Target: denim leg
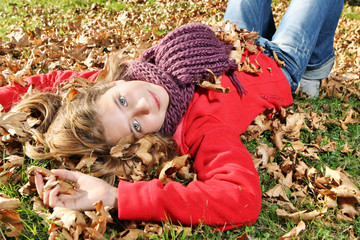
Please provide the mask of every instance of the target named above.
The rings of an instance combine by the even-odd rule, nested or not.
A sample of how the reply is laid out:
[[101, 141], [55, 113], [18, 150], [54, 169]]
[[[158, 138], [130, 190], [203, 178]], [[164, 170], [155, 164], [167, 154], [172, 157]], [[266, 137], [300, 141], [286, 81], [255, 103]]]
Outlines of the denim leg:
[[335, 60], [334, 47], [333, 49], [335, 31], [342, 11], [344, 2], [342, 1], [337, 1], [333, 3], [333, 6], [328, 13], [326, 18], [320, 31], [318, 39], [313, 52], [311, 56], [306, 69], [302, 77], [306, 79], [313, 80], [327, 78], [334, 64]]
[[[269, 56], [274, 50], [280, 59], [284, 61], [285, 65], [282, 69], [290, 84], [293, 92], [295, 91], [302, 76], [310, 63], [309, 70], [311, 66], [318, 69], [334, 60], [330, 59], [334, 58], [333, 41], [334, 34], [341, 11], [343, 4], [343, 0], [293, 0], [290, 5], [271, 41], [261, 37], [259, 39], [259, 45], [264, 46]], [[330, 36], [325, 37], [328, 33]], [[331, 68], [326, 70], [328, 72]]]
[[229, 20], [231, 23], [236, 24], [239, 28], [259, 32], [259, 36], [260, 35], [266, 38], [271, 39], [275, 31], [275, 26], [272, 13], [271, 4], [271, 0], [229, 0], [226, 11], [224, 16], [224, 20]]

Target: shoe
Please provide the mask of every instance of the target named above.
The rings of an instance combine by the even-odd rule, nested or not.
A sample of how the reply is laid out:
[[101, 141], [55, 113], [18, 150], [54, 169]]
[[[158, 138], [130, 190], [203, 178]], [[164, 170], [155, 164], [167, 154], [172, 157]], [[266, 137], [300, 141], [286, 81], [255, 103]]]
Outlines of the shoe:
[[321, 83], [321, 80], [310, 80], [302, 78], [299, 83], [300, 85], [300, 90], [305, 93], [310, 97], [314, 97], [314, 98], [319, 96], [319, 92]]

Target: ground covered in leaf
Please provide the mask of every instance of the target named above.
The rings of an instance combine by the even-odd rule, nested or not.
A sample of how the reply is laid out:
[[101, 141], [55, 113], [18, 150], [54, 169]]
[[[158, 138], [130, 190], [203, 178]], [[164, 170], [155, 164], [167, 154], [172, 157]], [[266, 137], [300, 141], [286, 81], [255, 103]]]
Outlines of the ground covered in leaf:
[[[323, 80], [319, 99], [309, 99], [300, 92], [296, 94], [294, 104], [276, 113], [267, 111], [255, 119], [241, 139], [252, 154], [262, 181], [263, 207], [259, 218], [255, 225], [224, 232], [213, 232], [210, 226], [199, 226], [192, 229], [179, 226], [173, 223], [121, 222], [111, 216], [111, 211], [98, 202], [97, 211], [79, 212], [58, 208], [53, 210], [44, 208], [34, 192], [33, 172], [38, 171], [48, 178], [51, 174], [48, 170], [56, 165], [55, 160], [37, 161], [23, 156], [21, 141], [27, 137], [26, 130], [37, 124], [38, 119], [22, 114], [0, 114], [0, 127], [2, 157], [0, 165], [0, 236], [4, 239], [15, 237], [22, 239], [54, 239], [58, 237], [66, 239], [133, 239], [140, 234], [143, 238], [166, 239], [245, 239], [249, 236], [259, 239], [292, 239], [296, 237], [303, 239], [356, 239], [360, 233], [360, 193], [359, 189], [360, 129], [360, 59], [360, 9], [358, 1], [347, 1], [335, 36], [336, 64], [329, 78]], [[121, 2], [110, 0], [93, 0], [86, 3], [65, 0], [45, 1], [6, 0], [0, 7], [0, 85], [22, 84], [25, 77], [54, 70], [70, 70], [83, 71], [103, 68], [107, 54], [130, 45], [149, 46], [155, 43], [168, 32], [191, 21], [197, 21], [213, 25], [222, 20], [227, 1], [207, 1], [125, 0]], [[190, 172], [186, 156], [163, 165], [157, 173], [145, 175], [144, 162], [149, 166], [148, 152], [154, 145], [143, 140], [142, 144], [135, 142], [137, 149], [129, 148], [127, 154], [138, 154], [139, 162], [125, 163], [122, 178], [132, 181], [160, 177], [165, 182], [179, 179], [170, 174], [176, 171], [182, 172], [183, 179], [197, 178]], [[272, 1], [277, 24], [290, 2], [285, 0]], [[86, 169], [96, 157], [89, 160], [86, 155], [79, 163], [67, 162], [67, 166], [76, 169]], [[123, 154], [124, 145], [113, 149], [113, 154]], [[61, 183], [64, 191], [72, 191], [68, 183]], [[160, 166], [161, 156], [149, 165]], [[77, 84], [85, 84], [79, 78]]]

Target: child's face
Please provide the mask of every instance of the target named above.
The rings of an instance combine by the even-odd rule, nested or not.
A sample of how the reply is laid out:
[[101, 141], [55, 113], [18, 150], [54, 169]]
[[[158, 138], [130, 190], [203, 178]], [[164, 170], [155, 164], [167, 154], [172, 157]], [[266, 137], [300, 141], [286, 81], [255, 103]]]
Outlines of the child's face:
[[98, 117], [104, 129], [104, 134], [108, 143], [115, 145], [120, 139], [133, 133], [136, 138], [140, 138], [146, 134], [157, 132], [163, 124], [169, 103], [169, 95], [163, 87], [150, 83], [142, 81], [125, 81], [121, 80], [115, 82], [113, 87], [108, 90], [98, 99], [97, 106], [97, 110]]

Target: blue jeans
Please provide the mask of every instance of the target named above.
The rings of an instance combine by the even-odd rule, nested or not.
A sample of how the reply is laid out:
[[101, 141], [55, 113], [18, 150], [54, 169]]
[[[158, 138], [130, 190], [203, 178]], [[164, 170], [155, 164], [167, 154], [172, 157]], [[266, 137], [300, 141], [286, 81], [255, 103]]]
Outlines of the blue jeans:
[[292, 0], [276, 31], [271, 8], [271, 0], [229, 0], [224, 19], [238, 25], [237, 27], [259, 32], [259, 38], [257, 44], [265, 48], [264, 54], [271, 56], [274, 50], [280, 59], [285, 62], [285, 66], [282, 67], [282, 71], [289, 81], [292, 91], [297, 89], [299, 82], [302, 77], [310, 80], [321, 79], [328, 76], [334, 63], [335, 59], [333, 44], [335, 31], [343, 8], [344, 0]]

